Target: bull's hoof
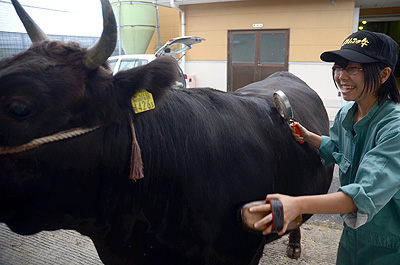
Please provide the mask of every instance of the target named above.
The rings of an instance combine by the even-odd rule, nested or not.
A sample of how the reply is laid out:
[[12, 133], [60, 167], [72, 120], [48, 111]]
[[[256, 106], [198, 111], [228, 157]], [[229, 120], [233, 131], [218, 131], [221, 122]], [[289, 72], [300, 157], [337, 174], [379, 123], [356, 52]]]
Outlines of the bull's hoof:
[[292, 259], [296, 259], [300, 258], [301, 254], [301, 245], [299, 244], [289, 244], [287, 247], [287, 256]]

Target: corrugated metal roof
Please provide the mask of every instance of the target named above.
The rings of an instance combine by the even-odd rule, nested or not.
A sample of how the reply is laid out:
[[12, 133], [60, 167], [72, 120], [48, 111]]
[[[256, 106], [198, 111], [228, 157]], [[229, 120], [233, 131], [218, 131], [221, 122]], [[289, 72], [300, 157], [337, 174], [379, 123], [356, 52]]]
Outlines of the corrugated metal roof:
[[[21, 2], [25, 9], [46, 34], [80, 36], [92, 36], [97, 37], [101, 35], [102, 29], [102, 17], [100, 1], [96, 0], [54, 0], [50, 1], [46, 0], [27, 0]], [[13, 32], [26, 32], [15, 11], [10, 1], [0, 0], [0, 31]]]

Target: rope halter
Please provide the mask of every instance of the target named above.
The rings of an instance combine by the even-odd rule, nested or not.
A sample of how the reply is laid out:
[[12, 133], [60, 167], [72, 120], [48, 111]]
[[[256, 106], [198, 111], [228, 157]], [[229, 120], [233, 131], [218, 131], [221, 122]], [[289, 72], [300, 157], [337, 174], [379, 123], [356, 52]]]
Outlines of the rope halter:
[[0, 155], [13, 154], [19, 153], [39, 147], [45, 144], [62, 140], [70, 138], [88, 133], [93, 131], [99, 128], [101, 126], [96, 126], [98, 127], [88, 128], [76, 128], [63, 131], [56, 133], [52, 135], [39, 138], [33, 140], [28, 143], [19, 146], [9, 147], [0, 147]]
[[[56, 133], [52, 135], [39, 138], [35, 139], [28, 143], [19, 146], [9, 147], [0, 147], [0, 155], [14, 154], [19, 153], [39, 147], [45, 144], [54, 142], [70, 138], [88, 133], [93, 131], [99, 128], [101, 126], [97, 126], [92, 128], [76, 128], [63, 131]], [[143, 170], [143, 165], [140, 148], [137, 140], [133, 123], [132, 119], [130, 119], [130, 124], [132, 136], [131, 150], [130, 165], [130, 179], [135, 181], [144, 177]]]

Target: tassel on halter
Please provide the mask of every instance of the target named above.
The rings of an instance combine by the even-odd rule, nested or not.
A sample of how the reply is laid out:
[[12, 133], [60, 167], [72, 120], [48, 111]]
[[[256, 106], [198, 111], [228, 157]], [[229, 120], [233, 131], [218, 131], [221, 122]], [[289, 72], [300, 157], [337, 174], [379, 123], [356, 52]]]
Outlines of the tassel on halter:
[[133, 121], [131, 117], [130, 120], [130, 124], [132, 135], [132, 145], [131, 149], [130, 168], [130, 179], [135, 181], [139, 179], [144, 178], [143, 168], [143, 164], [141, 156], [141, 152], [139, 144], [138, 144], [136, 136]]

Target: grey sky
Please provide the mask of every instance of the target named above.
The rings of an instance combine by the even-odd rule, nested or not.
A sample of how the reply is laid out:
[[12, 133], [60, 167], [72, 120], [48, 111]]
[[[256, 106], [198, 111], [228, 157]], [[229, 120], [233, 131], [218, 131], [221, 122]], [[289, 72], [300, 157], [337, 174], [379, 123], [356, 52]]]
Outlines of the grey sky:
[[[25, 9], [46, 34], [65, 35], [88, 36], [100, 36], [102, 29], [102, 17], [100, 0], [19, 0]], [[26, 32], [18, 18], [10, 0], [0, 0], [0, 31]]]

